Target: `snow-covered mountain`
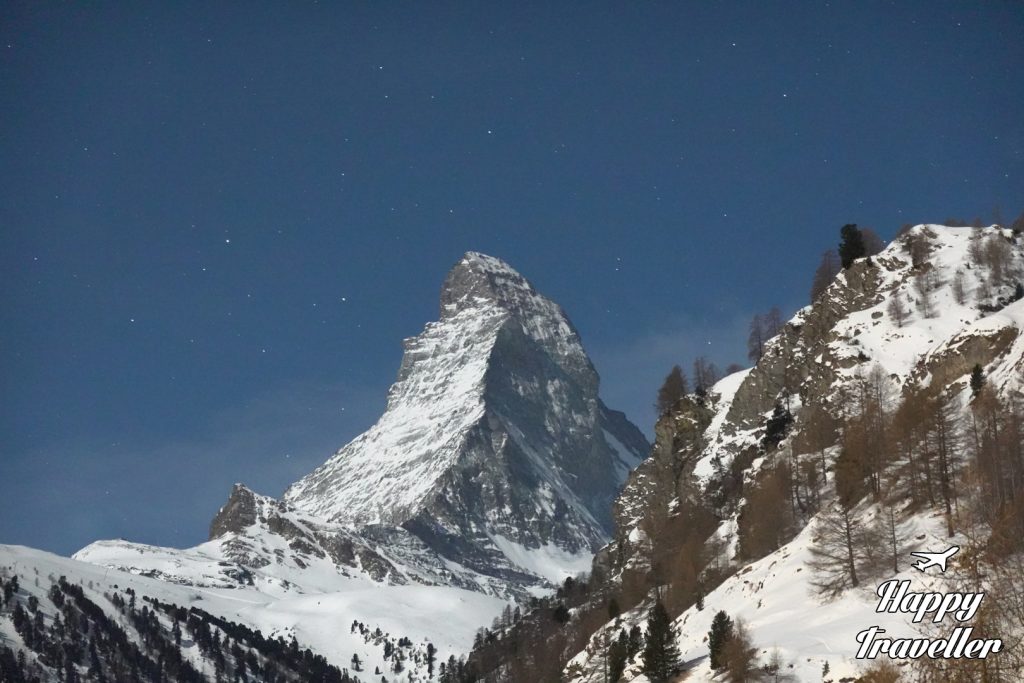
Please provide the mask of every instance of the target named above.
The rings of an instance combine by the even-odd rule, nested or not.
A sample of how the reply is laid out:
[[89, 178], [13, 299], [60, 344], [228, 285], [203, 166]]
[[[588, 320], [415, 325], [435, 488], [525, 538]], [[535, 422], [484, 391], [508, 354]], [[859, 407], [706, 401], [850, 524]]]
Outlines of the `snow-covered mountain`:
[[590, 556], [611, 532], [610, 505], [627, 474], [647, 453], [647, 443], [641, 433], [621, 416], [608, 410], [598, 398], [598, 377], [573, 327], [559, 306], [537, 292], [520, 274], [498, 259], [470, 252], [450, 271], [441, 292], [441, 319], [407, 341], [398, 379], [390, 390], [387, 411], [375, 425], [285, 492], [284, 501], [319, 518], [343, 524], [401, 526], [446, 558], [487, 575], [499, 575], [523, 584], [522, 573], [549, 576], [546, 565], [562, 555]]
[[[658, 421], [653, 455], [632, 473], [616, 503], [616, 538], [595, 559], [595, 569], [620, 581], [632, 572], [647, 573], [663, 539], [649, 537], [649, 530], [680, 504], [680, 496], [695, 495], [722, 513], [718, 528], [701, 550], [711, 558], [705, 576], [727, 577], [675, 620], [681, 657], [690, 670], [687, 680], [719, 680], [709, 666], [707, 635], [712, 618], [719, 609], [745, 621], [763, 664], [775, 650], [786, 668], [781, 672], [798, 681], [854, 680], [868, 663], [854, 661], [857, 632], [874, 624], [886, 627], [889, 637], [920, 637], [925, 626], [911, 623], [906, 615], [876, 613], [876, 581], [848, 591], [829, 601], [812, 586], [816, 576], [809, 565], [820, 515], [811, 517], [791, 540], [766, 556], [747, 564], [737, 553], [737, 524], [760, 473], [780, 457], [795, 463], [820, 459], [806, 445], [815, 415], [827, 414], [840, 421], [853, 413], [866, 387], [880, 388], [890, 411], [912, 390], [948, 395], [952, 413], [970, 420], [970, 374], [977, 365], [994, 395], [1019, 406], [1024, 392], [1024, 237], [996, 226], [985, 229], [922, 225], [909, 229], [879, 254], [860, 259], [841, 272], [815, 303], [799, 311], [765, 347], [764, 355], [754, 367], [719, 380], [705, 400], [690, 396]], [[951, 543], [968, 544], [962, 533], [948, 539], [942, 514], [934, 509], [920, 509], [904, 499], [893, 503], [898, 515], [895, 532], [901, 540], [900, 573], [885, 576], [912, 580], [915, 591], [944, 590], [941, 580], [911, 569], [911, 551], [944, 548]], [[606, 637], [646, 622], [650, 601], [646, 601], [596, 630], [567, 667], [567, 678], [578, 683], [602, 681]], [[787, 404], [794, 421], [774, 455], [764, 448], [766, 429], [777, 406]], [[833, 465], [841, 450], [837, 433], [822, 447], [828, 470], [823, 486], [833, 484]], [[870, 525], [882, 512], [869, 496], [855, 511], [859, 524]], [[625, 669], [624, 680], [647, 683], [639, 656]], [[957, 453], [969, 450], [965, 434]]]
[[0, 545], [0, 565], [24, 584], [37, 572], [95, 579], [95, 566], [102, 567], [107, 593], [116, 584], [185, 608], [197, 607], [270, 634], [292, 636], [341, 667], [356, 653], [373, 670], [393, 673], [399, 656], [407, 679], [425, 678], [426, 642], [437, 648], [439, 660], [468, 650], [475, 630], [489, 623], [510, 601], [550, 592], [561, 580], [588, 568], [594, 552], [612, 537], [611, 504], [630, 470], [646, 456], [650, 447], [641, 433], [622, 414], [605, 408], [598, 395], [599, 378], [566, 314], [503, 261], [477, 253], [467, 253], [448, 274], [441, 291], [441, 319], [404, 343], [405, 353], [381, 420], [275, 500], [237, 484], [211, 524], [209, 541], [191, 549], [162, 548], [120, 540], [95, 542], [68, 559]]

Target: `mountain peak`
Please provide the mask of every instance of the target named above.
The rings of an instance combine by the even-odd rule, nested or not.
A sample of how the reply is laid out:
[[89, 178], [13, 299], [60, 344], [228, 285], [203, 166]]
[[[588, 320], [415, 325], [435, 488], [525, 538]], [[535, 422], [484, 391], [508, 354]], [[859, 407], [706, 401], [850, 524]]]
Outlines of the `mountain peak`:
[[468, 308], [477, 306], [484, 300], [514, 312], [518, 307], [511, 304], [516, 301], [539, 296], [528, 281], [523, 276], [501, 259], [477, 252], [468, 251], [450, 270], [442, 287], [440, 301], [442, 319], [452, 316]]
[[568, 557], [586, 557], [604, 542], [611, 528], [610, 504], [628, 470], [646, 455], [647, 443], [636, 427], [607, 410], [598, 397], [599, 378], [564, 311], [503, 260], [470, 251], [449, 271], [441, 291], [441, 320], [429, 323], [421, 334], [406, 340], [399, 376], [389, 392], [388, 407], [376, 424], [286, 491], [284, 500], [299, 510], [332, 522], [361, 527], [376, 525], [400, 526], [448, 558], [490, 576], [541, 575], [522, 558], [532, 552], [556, 552]]
[[441, 321], [445, 322], [462, 315], [488, 315], [496, 311], [513, 319], [526, 335], [580, 382], [597, 381], [597, 375], [583, 348], [577, 331], [562, 308], [556, 303], [536, 290], [527, 279], [503, 260], [478, 252], [468, 251], [450, 271], [443, 284], [440, 297]]

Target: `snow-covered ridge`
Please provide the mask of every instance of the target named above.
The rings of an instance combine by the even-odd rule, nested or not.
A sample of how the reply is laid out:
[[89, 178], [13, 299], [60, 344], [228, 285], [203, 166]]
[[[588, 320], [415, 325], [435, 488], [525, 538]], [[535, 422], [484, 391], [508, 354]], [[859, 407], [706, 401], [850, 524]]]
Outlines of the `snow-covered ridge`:
[[[130, 621], [115, 609], [108, 596], [130, 589], [136, 592], [140, 607], [148, 597], [187, 608], [195, 607], [225, 619], [244, 624], [270, 638], [296, 638], [303, 648], [310, 648], [338, 666], [349, 669], [352, 656], [357, 655], [364, 664], [362, 673], [354, 674], [364, 681], [380, 679], [370, 675], [377, 667], [392, 678], [395, 655], [385, 658], [384, 641], [406, 638], [412, 643], [401, 656], [424, 655], [427, 641], [437, 648], [438, 662], [465, 651], [477, 627], [500, 613], [506, 601], [477, 592], [448, 587], [415, 585], [388, 586], [356, 576], [342, 576], [326, 565], [312, 567], [301, 575], [307, 583], [302, 589], [284, 580], [257, 576], [253, 582], [206, 583], [203, 575], [195, 575], [192, 582], [176, 582], [135, 570], [129, 571], [108, 567], [110, 561], [122, 561], [126, 552], [149, 557], [151, 562], [181, 576], [194, 571], [205, 572], [210, 565], [198, 556], [211, 551], [208, 544], [189, 551], [142, 546], [117, 548], [118, 542], [101, 542], [88, 547], [72, 559], [20, 546], [0, 545], [0, 578], [17, 576], [22, 589], [17, 599], [22, 602], [34, 595], [49, 624], [56, 610], [46, 597], [50, 582], [61, 576], [77, 586], [130, 636], [135, 633]], [[212, 681], [215, 668], [192, 641], [183, 638], [181, 653]], [[24, 643], [13, 627], [7, 614], [0, 616], [0, 642], [20, 649]], [[401, 680], [427, 681], [422, 665], [406, 659]], [[365, 634], [352, 627], [355, 621], [369, 627]], [[374, 638], [371, 633], [379, 628], [382, 636]], [[162, 625], [167, 632], [171, 628], [164, 618]], [[28, 650], [29, 661], [36, 657]]]
[[508, 313], [496, 306], [484, 304], [428, 325], [423, 334], [405, 341], [405, 353], [399, 378], [390, 390], [387, 411], [375, 425], [337, 452], [331, 459], [288, 489], [283, 499], [319, 517], [358, 524], [402, 523], [434, 488], [439, 477], [452, 466], [462, 446], [466, 430], [484, 415], [483, 394], [489, 355], [500, 327], [508, 320]]
[[[788, 391], [797, 404], [821, 404], [841, 413], [849, 390], [877, 365], [899, 391], [913, 384], [929, 385], [937, 372], [943, 385], [960, 380], [962, 389], [967, 389], [966, 378], [975, 364], [983, 366], [990, 383], [1002, 393], [1020, 388], [1024, 382], [1024, 299], [1014, 300], [1016, 283], [1024, 281], [1024, 240], [1008, 230], [994, 227], [982, 229], [919, 224], [870, 259], [860, 259], [851, 269], [842, 271], [817, 304], [800, 310], [787, 322], [781, 334], [766, 345], [764, 357], [739, 386], [731, 384], [725, 393], [731, 396], [725, 415], [716, 414], [714, 427], [707, 434], [711, 446], [696, 465], [698, 474], [706, 479], [712, 471], [711, 458], [721, 454], [726, 465], [742, 444], [755, 441], [776, 400]], [[971, 265], [972, 244], [995, 238], [1006, 243], [1006, 261], [1001, 285], [993, 285], [989, 268]], [[926, 245], [926, 260], [916, 268], [909, 247], [913, 241]]]

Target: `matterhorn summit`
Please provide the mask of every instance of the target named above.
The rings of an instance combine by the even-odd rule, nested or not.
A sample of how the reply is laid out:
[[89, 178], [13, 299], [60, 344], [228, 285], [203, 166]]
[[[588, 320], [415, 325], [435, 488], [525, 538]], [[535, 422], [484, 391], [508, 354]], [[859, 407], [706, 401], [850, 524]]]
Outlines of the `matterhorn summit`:
[[441, 318], [404, 343], [405, 353], [383, 417], [372, 427], [336, 453], [328, 462], [286, 490], [284, 501], [302, 511], [337, 524], [401, 526], [446, 558], [485, 574], [531, 573], [542, 576], [561, 571], [557, 558], [590, 555], [609, 537], [611, 504], [627, 473], [646, 455], [647, 444], [641, 433], [620, 414], [608, 410], [598, 398], [599, 379], [573, 326], [559, 306], [536, 291], [524, 277], [499, 259], [470, 251], [454, 267], [445, 279], [440, 298]]

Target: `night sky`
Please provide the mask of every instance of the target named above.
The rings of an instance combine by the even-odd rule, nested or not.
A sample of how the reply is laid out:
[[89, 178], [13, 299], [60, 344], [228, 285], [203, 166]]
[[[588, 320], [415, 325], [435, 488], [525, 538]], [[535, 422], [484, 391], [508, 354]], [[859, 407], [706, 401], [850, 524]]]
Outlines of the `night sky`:
[[722, 366], [743, 360], [750, 316], [777, 304], [787, 315], [805, 304], [815, 262], [847, 221], [872, 226], [887, 239], [906, 222], [1014, 218], [1024, 207], [1024, 3], [1020, 2], [928, 2], [735, 3], [425, 3], [3, 3], [0, 7], [0, 374], [0, 540], [69, 553], [100, 537], [182, 546], [205, 540], [208, 522], [236, 480], [275, 496], [375, 420], [398, 368], [402, 341], [435, 317], [443, 275], [469, 249], [506, 259], [567, 310], [603, 377], [603, 396], [650, 433], [654, 392], [670, 365], [704, 353]]

